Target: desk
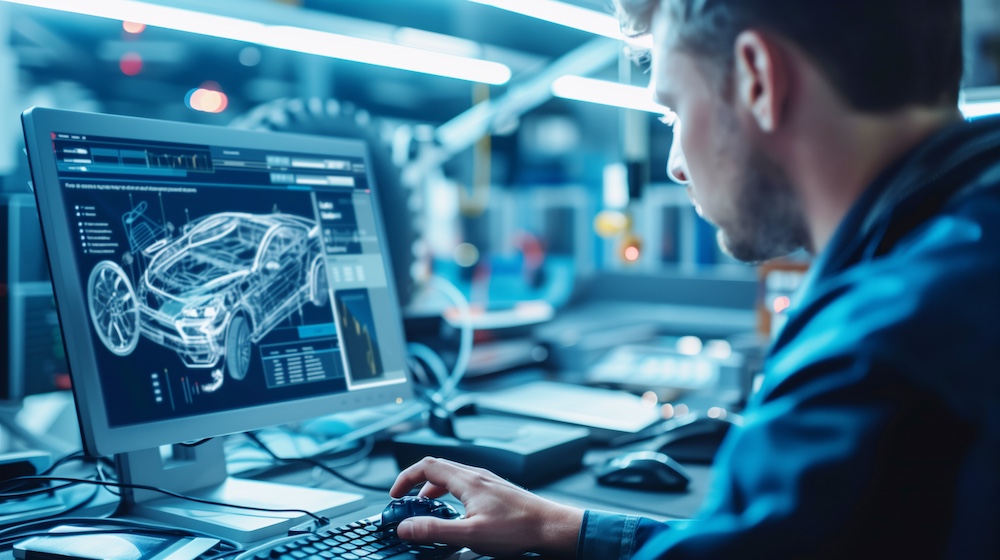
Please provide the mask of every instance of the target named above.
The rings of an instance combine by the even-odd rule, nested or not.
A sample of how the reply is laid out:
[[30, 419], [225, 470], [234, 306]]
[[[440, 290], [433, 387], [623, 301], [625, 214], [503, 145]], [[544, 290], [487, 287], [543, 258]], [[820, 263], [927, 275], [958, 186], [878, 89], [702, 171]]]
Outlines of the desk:
[[[588, 467], [546, 485], [530, 489], [535, 493], [551, 500], [577, 507], [638, 515], [660, 520], [689, 517], [694, 515], [704, 498], [710, 483], [710, 467], [694, 465], [687, 469], [692, 478], [689, 491], [684, 493], [647, 492], [609, 487], [598, 485]], [[361, 463], [341, 469], [342, 473], [367, 484], [389, 486], [395, 478], [398, 469], [387, 448], [383, 448]], [[387, 494], [358, 489], [331, 477], [324, 475], [326, 479], [322, 487], [361, 493], [366, 497], [358, 509], [330, 519], [334, 525], [340, 525], [380, 513], [390, 499]], [[620, 453], [620, 450], [605, 450], [590, 450], [585, 458], [585, 464], [595, 464], [611, 454]], [[291, 483], [300, 482], [309, 477], [301, 472], [280, 477], [279, 482]]]
[[[622, 453], [623, 449], [594, 448], [588, 451], [579, 470], [545, 485], [530, 490], [548, 499], [576, 507], [638, 515], [660, 520], [691, 517], [696, 513], [708, 490], [710, 469], [704, 466], [685, 465], [692, 478], [689, 491], [684, 493], [649, 492], [601, 486], [597, 484], [590, 469], [610, 456]], [[386, 493], [360, 489], [324, 473], [317, 475], [307, 468], [289, 467], [268, 475], [268, 479], [281, 483], [320, 487], [361, 494], [365, 497], [358, 507], [330, 520], [335, 524], [340, 525], [380, 513], [390, 499], [387, 492], [399, 471], [387, 441], [376, 446], [372, 454], [357, 463], [337, 468], [343, 475], [363, 483], [386, 488]], [[461, 389], [465, 391], [487, 391], [540, 379], [553, 379], [569, 381], [565, 375], [560, 376], [538, 369], [526, 369], [490, 378], [468, 379]], [[115, 497], [102, 490], [102, 500], [77, 514], [101, 515], [114, 511]], [[279, 455], [293, 455], [313, 452], [306, 449], [296, 449], [296, 445], [272, 446]], [[238, 465], [240, 454], [231, 452], [241, 443], [242, 436], [232, 436], [229, 456], [233, 467]], [[74, 504], [90, 492], [90, 487], [83, 486], [75, 490], [76, 494], [67, 501]], [[0, 552], [0, 560], [13, 557], [9, 552]], [[249, 545], [260, 543], [243, 543]]]
[[[661, 520], [693, 516], [703, 499], [709, 485], [709, 467], [691, 466], [688, 470], [693, 477], [688, 493], [662, 493], [613, 488], [598, 485], [588, 468], [584, 466], [580, 471], [532, 490], [543, 497], [577, 507], [639, 515]], [[398, 469], [387, 446], [378, 446], [371, 456], [355, 464], [337, 469], [343, 474], [364, 483], [388, 488], [395, 479]], [[330, 520], [337, 526], [380, 513], [390, 499], [387, 494], [357, 488], [323, 473], [320, 487], [359, 493], [365, 497], [357, 509], [345, 513]], [[291, 484], [315, 484], [316, 480], [308, 469], [296, 469], [270, 478], [274, 481]], [[590, 450], [585, 457], [585, 465], [594, 464], [621, 450]], [[106, 496], [97, 506], [85, 511], [93, 515], [108, 513], [114, 509]], [[0, 552], [0, 560], [13, 558], [10, 551]], [[88, 488], [81, 488], [81, 492], [89, 492]], [[244, 543], [249, 546], [262, 543]]]

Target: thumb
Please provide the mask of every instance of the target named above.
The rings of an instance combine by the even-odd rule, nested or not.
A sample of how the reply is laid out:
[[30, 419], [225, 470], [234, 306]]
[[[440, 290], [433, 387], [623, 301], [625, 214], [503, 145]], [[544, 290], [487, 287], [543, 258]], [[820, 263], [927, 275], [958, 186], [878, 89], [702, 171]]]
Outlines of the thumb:
[[467, 520], [461, 519], [448, 520], [430, 516], [420, 516], [409, 518], [401, 522], [396, 529], [398, 537], [404, 540], [422, 543], [439, 543], [453, 545], [465, 545], [464, 539], [467, 534], [466, 528]]

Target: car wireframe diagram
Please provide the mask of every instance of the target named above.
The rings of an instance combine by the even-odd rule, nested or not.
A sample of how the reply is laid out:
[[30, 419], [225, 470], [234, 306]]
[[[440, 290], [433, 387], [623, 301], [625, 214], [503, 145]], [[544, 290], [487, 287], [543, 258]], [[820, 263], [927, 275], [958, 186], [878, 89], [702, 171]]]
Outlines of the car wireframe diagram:
[[92, 323], [106, 349], [122, 357], [135, 351], [140, 335], [177, 353], [187, 367], [212, 369], [213, 382], [203, 389], [212, 390], [222, 384], [224, 370], [233, 380], [242, 380], [247, 375], [252, 355], [252, 346], [308, 302], [319, 307], [328, 306], [329, 290], [318, 225], [313, 220], [290, 214], [259, 214], [224, 212], [204, 216], [185, 226], [179, 236], [146, 245], [142, 252], [149, 260], [135, 287], [123, 267], [111, 260], [101, 261], [92, 269], [86, 289]]

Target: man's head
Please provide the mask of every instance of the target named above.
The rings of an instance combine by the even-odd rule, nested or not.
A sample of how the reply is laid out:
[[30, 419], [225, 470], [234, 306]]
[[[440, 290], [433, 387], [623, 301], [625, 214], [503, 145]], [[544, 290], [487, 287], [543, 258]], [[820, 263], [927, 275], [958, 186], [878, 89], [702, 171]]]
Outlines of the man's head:
[[865, 115], [889, 114], [915, 106], [939, 107], [956, 105], [962, 68], [960, 0], [616, 0], [625, 31], [635, 34], [651, 33], [654, 41], [652, 72], [657, 97], [679, 116], [674, 141], [684, 149], [671, 155], [671, 173], [692, 183], [691, 192], [704, 216], [718, 225], [720, 245], [740, 260], [759, 261], [785, 254], [801, 247], [813, 248], [799, 187], [790, 179], [784, 158], [795, 148], [786, 136], [782, 150], [773, 149], [793, 113], [800, 131], [809, 120], [800, 117], [804, 106], [815, 115], [824, 105], [816, 100], [818, 90], [830, 97], [823, 100], [830, 109]]

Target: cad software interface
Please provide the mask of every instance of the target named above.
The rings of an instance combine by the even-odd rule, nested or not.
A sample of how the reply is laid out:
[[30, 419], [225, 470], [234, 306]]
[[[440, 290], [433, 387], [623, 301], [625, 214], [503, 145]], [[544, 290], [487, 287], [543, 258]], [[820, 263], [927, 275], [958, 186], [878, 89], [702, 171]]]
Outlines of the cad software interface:
[[380, 343], [379, 334], [396, 328], [374, 214], [363, 158], [145, 141], [55, 132], [51, 135], [61, 191], [74, 237], [79, 275], [111, 426], [120, 426], [257, 405], [404, 381], [400, 354]]

